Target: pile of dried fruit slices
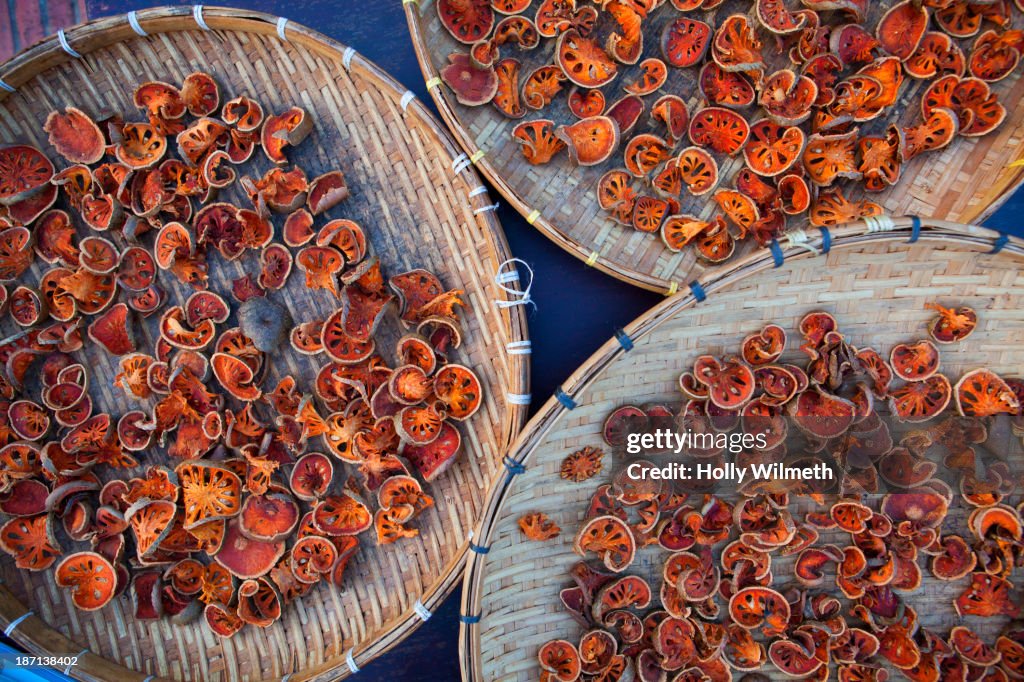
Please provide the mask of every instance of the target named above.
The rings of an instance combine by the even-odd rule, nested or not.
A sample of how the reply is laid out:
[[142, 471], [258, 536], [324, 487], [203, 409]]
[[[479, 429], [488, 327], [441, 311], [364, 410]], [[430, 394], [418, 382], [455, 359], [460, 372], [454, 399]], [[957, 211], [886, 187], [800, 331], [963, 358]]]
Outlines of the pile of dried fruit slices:
[[[801, 350], [810, 358], [805, 366], [781, 362], [788, 335], [775, 323], [743, 339], [737, 356], [702, 356], [678, 380], [685, 402], [682, 408], [621, 406], [608, 415], [601, 435], [607, 448], [623, 448], [629, 432], [645, 431], [644, 421], [675, 415], [680, 429], [762, 432], [773, 436], [767, 448], [737, 454], [736, 465], [796, 458], [806, 463], [822, 454], [844, 462], [837, 498], [830, 504], [814, 482], [753, 480], [741, 485], [736, 497], [679, 490], [664, 482], [630, 480], [624, 468], [595, 489], [574, 537], [573, 550], [585, 559], [571, 567], [572, 585], [560, 590], [561, 605], [583, 629], [580, 638], [548, 640], [537, 651], [541, 681], [766, 682], [769, 672], [791, 679], [884, 682], [893, 671], [914, 682], [1008, 681], [1024, 678], [1024, 633], [1020, 597], [1010, 578], [1024, 562], [1024, 503], [1020, 503], [1019, 471], [991, 458], [981, 470], [977, 465], [995, 415], [1010, 419], [1013, 433], [1024, 437], [1024, 378], [1005, 379], [984, 368], [966, 373], [954, 386], [940, 374], [937, 345], [956, 343], [974, 331], [978, 315], [971, 309], [934, 306], [938, 313], [927, 328], [932, 339], [894, 346], [887, 360], [874, 350], [853, 348], [832, 315], [817, 311], [800, 320]], [[935, 592], [921, 590], [927, 570], [933, 580], [950, 583], [952, 629], [939, 633], [919, 619], [922, 593], [932, 614]], [[561, 478], [578, 483], [600, 472], [592, 463], [599, 448], [587, 447], [566, 457]], [[1000, 618], [1001, 634], [986, 642], [963, 617]], [[896, 419], [916, 424], [898, 443], [878, 409], [885, 400]], [[705, 462], [722, 461], [725, 448], [684, 453]], [[785, 435], [793, 423], [807, 447], [791, 453]], [[956, 488], [940, 478], [937, 460], [960, 483]], [[884, 481], [891, 493], [868, 500]], [[956, 414], [942, 414], [953, 403]], [[970, 513], [951, 513], [959, 505]]]
[[[615, 223], [660, 236], [669, 250], [680, 251], [689, 246], [705, 262], [722, 263], [744, 239], [766, 245], [791, 225], [831, 226], [882, 213], [878, 203], [852, 197], [851, 188], [880, 193], [897, 184], [908, 161], [946, 147], [959, 137], [986, 136], [1003, 122], [1007, 110], [989, 86], [1015, 73], [1024, 47], [1024, 33], [1013, 28], [1020, 1], [918, 0], [880, 3], [863, 0], [757, 0], [745, 3], [704, 0], [606, 0], [592, 4], [572, 0], [439, 0], [435, 5], [441, 24], [466, 50], [452, 53], [440, 75], [462, 105], [490, 105], [517, 124], [510, 133], [529, 164], [569, 163], [608, 169], [593, 190], [599, 205]], [[915, 110], [911, 123], [900, 123], [905, 107]], [[711, 198], [718, 209], [712, 212], [700, 197]]]
[[[58, 171], [44, 152], [29, 145], [0, 146], [0, 308], [6, 328], [21, 329], [0, 344], [0, 537], [0, 546], [22, 570], [42, 571], [55, 566], [55, 579], [79, 609], [96, 611], [130, 590], [136, 618], [186, 622], [201, 616], [218, 636], [231, 636], [247, 624], [265, 628], [281, 617], [284, 607], [322, 582], [341, 585], [346, 567], [368, 535], [385, 545], [420, 533], [413, 521], [434, 503], [425, 486], [452, 465], [462, 448], [457, 423], [471, 418], [483, 401], [483, 386], [473, 370], [452, 360], [462, 342], [461, 295], [421, 268], [387, 277], [360, 223], [324, 216], [351, 196], [343, 172], [334, 169], [311, 180], [287, 156], [313, 129], [311, 116], [298, 106], [272, 116], [245, 94], [224, 101], [212, 75], [193, 72], [181, 86], [147, 81], [133, 93], [141, 122], [114, 114], [97, 121], [75, 106], [51, 113], [45, 125], [50, 144], [68, 164]], [[274, 300], [288, 283], [294, 264], [304, 276], [306, 290], [336, 308], [327, 318], [291, 322], [291, 313]], [[311, 383], [281, 372], [287, 348], [318, 363]], [[97, 411], [90, 385], [111, 380], [121, 414]], [[85, 351], [118, 357], [120, 372], [110, 380], [92, 372]], [[232, 281], [218, 271], [216, 255], [247, 273]], [[242, 198], [239, 206], [223, 199], [232, 191]], [[399, 338], [385, 350], [377, 341]]]

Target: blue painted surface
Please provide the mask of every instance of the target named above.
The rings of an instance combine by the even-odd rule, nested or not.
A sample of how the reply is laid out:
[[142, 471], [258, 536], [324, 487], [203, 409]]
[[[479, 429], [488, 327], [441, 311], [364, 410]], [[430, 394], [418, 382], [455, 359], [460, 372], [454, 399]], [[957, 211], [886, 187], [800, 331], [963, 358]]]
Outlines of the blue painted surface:
[[[625, 324], [662, 299], [658, 294], [638, 290], [591, 269], [559, 249], [527, 224], [518, 213], [503, 206], [497, 211], [514, 254], [528, 262], [536, 274], [532, 295], [538, 306], [529, 315], [530, 334], [533, 342], [533, 392], [535, 408], [543, 403], [570, 373]], [[352, 47], [382, 67], [431, 106], [408, 34], [403, 10], [398, 0], [368, 3], [363, 0], [259, 0], [240, 2], [227, 0], [216, 4], [254, 9], [283, 16], [313, 28]], [[457, 591], [439, 609], [431, 619], [395, 650], [365, 667], [356, 679], [372, 682], [440, 682], [459, 679], [457, 646], [459, 598]], [[1024, 225], [1020, 218], [1024, 209], [1024, 193], [1018, 191], [987, 224], [998, 229], [1024, 236]], [[191, 3], [137, 2], [130, 0], [88, 0], [88, 17], [93, 18], [159, 5]], [[0, 671], [0, 680], [29, 680], [33, 678], [10, 677]]]

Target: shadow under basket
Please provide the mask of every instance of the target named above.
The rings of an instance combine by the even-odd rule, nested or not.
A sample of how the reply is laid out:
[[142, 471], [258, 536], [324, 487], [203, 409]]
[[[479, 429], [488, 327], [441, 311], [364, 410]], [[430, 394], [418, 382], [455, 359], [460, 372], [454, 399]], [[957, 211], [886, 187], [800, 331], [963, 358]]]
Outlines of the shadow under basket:
[[[135, 621], [130, 597], [122, 596], [98, 612], [76, 612], [66, 591], [55, 586], [52, 570], [35, 574], [19, 571], [6, 555], [0, 561], [0, 629], [34, 655], [79, 656], [67, 673], [82, 680], [335, 680], [351, 674], [407, 637], [458, 584], [471, 530], [481, 518], [486, 490], [500, 469], [500, 458], [523, 424], [528, 404], [529, 346], [523, 306], [510, 304], [523, 296], [508, 269], [508, 245], [474, 169], [452, 170], [458, 149], [421, 103], [376, 66], [344, 46], [306, 28], [269, 15], [215, 7], [177, 7], [146, 10], [83, 24], [37, 45], [0, 67], [0, 77], [12, 92], [0, 92], [0, 140], [32, 143], [55, 158], [42, 128], [48, 112], [71, 104], [93, 114], [109, 109], [139, 119], [131, 100], [135, 86], [151, 79], [179, 84], [191, 71], [207, 71], [219, 82], [223, 101], [244, 94], [260, 102], [269, 116], [300, 105], [314, 118], [313, 134], [289, 154], [310, 178], [338, 168], [344, 172], [353, 195], [323, 218], [350, 218], [363, 226], [387, 276], [421, 266], [438, 275], [446, 287], [464, 290], [463, 343], [450, 359], [476, 369], [486, 393], [479, 413], [459, 425], [464, 449], [455, 465], [427, 487], [436, 505], [417, 520], [420, 536], [383, 547], [368, 539], [348, 569], [343, 589], [322, 584], [285, 608], [281, 619], [266, 629], [248, 627], [230, 639], [219, 639], [203, 622]], [[97, 410], [116, 415], [135, 407], [111, 384], [118, 362], [92, 343], [78, 356], [93, 369], [92, 396]], [[299, 270], [272, 299], [287, 306], [296, 322], [325, 318], [341, 303], [328, 291], [309, 291]], [[325, 358], [312, 359], [290, 351], [272, 356], [268, 386], [290, 373], [306, 391]], [[210, 289], [227, 296], [232, 279], [245, 275], [244, 263], [211, 256]], [[377, 335], [378, 346], [388, 358], [402, 330], [392, 309]], [[181, 304], [191, 291], [164, 275], [160, 280], [173, 304]], [[241, 172], [261, 174], [272, 165], [259, 151]], [[244, 207], [247, 202], [237, 183], [219, 198]], [[143, 464], [171, 464], [162, 450], [145, 454]], [[148, 345], [156, 338], [152, 318], [143, 333]], [[28, 275], [37, 281], [44, 267], [37, 261]]]
[[[684, 401], [677, 379], [699, 356], [738, 353], [742, 339], [772, 322], [785, 328], [790, 341], [782, 361], [805, 365], [797, 323], [809, 311], [832, 312], [847, 341], [857, 348], [873, 347], [886, 357], [894, 344], [927, 338], [926, 325], [935, 315], [925, 304], [974, 307], [980, 320], [974, 333], [957, 344], [940, 347], [941, 371], [954, 382], [966, 372], [984, 366], [1005, 377], [1021, 377], [1024, 367], [1024, 242], [1005, 239], [986, 229], [928, 220], [921, 222], [900, 219], [888, 233], [870, 233], [862, 222], [843, 226], [814, 237], [805, 246], [780, 249], [776, 257], [758, 253], [693, 285], [637, 318], [575, 371], [530, 421], [510, 451], [502, 484], [491, 491], [484, 520], [477, 532], [478, 551], [471, 556], [464, 585], [460, 645], [464, 679], [508, 682], [538, 679], [537, 653], [542, 644], [561, 637], [576, 643], [585, 630], [560, 603], [560, 589], [574, 585], [568, 570], [583, 557], [573, 552], [573, 541], [597, 486], [611, 481], [618, 461], [602, 438], [604, 420], [614, 409], [623, 405], [667, 405], [676, 410]], [[943, 583], [933, 578], [925, 563], [922, 588], [905, 598], [918, 609], [922, 624], [937, 628], [943, 637], [959, 621], [951, 602], [970, 580]], [[587, 445], [603, 449], [603, 470], [595, 477], [578, 484], [559, 477], [563, 458]], [[656, 600], [667, 551], [655, 545], [638, 551], [636, 561], [621, 575], [636, 574], [649, 579]], [[562, 529], [556, 538], [543, 542], [526, 540], [516, 524], [524, 514], [542, 511]], [[792, 563], [776, 555], [773, 559], [774, 589], [800, 585], [792, 579]], [[761, 671], [776, 679], [787, 679], [769, 664]], [[833, 574], [816, 591], [835, 591]], [[801, 498], [793, 497], [794, 519], [804, 521], [798, 509]]]

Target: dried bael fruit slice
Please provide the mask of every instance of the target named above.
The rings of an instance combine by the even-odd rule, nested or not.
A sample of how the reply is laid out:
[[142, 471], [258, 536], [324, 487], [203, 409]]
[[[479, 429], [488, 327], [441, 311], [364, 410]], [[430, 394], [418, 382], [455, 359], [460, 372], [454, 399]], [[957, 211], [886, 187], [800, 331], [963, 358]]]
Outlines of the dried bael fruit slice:
[[588, 446], [574, 452], [567, 456], [561, 464], [560, 475], [563, 479], [578, 483], [594, 477], [602, 471], [603, 452], [598, 448]]
[[910, 0], [906, 0], [890, 8], [880, 20], [876, 29], [876, 36], [881, 46], [886, 52], [903, 60], [910, 58], [918, 47], [925, 35], [928, 25], [928, 14], [926, 9], [919, 3]]
[[513, 130], [513, 139], [520, 145], [524, 158], [533, 165], [540, 165], [548, 163], [557, 153], [566, 148], [566, 143], [555, 135], [555, 126], [553, 121], [546, 119], [536, 119], [518, 124]]
[[34, 147], [27, 145], [8, 145], [0, 149], [0, 205], [10, 205], [30, 197], [47, 185], [54, 174], [54, 167], [44, 154]]
[[106, 144], [100, 129], [92, 119], [79, 109], [68, 106], [63, 113], [56, 111], [50, 113], [45, 122], [43, 129], [49, 136], [50, 143], [56, 151], [72, 163], [93, 164], [103, 158], [106, 150]]
[[404, 444], [401, 454], [411, 463], [427, 482], [435, 480], [447, 470], [456, 461], [461, 445], [461, 436], [456, 428], [448, 422], [444, 422], [437, 437], [430, 443], [422, 445], [418, 445], [411, 443]]
[[711, 26], [701, 21], [685, 17], [679, 17], [670, 23], [666, 24], [661, 36], [661, 52], [667, 64], [673, 67], [682, 68], [693, 66], [701, 62], [711, 44], [712, 32]]
[[590, 166], [599, 164], [607, 160], [614, 153], [619, 143], [619, 131], [617, 123], [611, 118], [607, 116], [596, 116], [581, 120], [571, 125], [557, 127], [556, 136], [568, 146], [569, 155], [573, 163], [582, 166]]
[[528, 540], [539, 541], [546, 541], [557, 537], [561, 532], [561, 528], [545, 514], [541, 512], [532, 512], [521, 517], [518, 521], [518, 525], [522, 533]]
[[890, 359], [890, 364], [896, 376], [908, 381], [922, 381], [934, 375], [940, 367], [940, 360], [938, 348], [931, 341], [923, 340], [913, 344], [898, 344], [892, 348]]
[[538, 651], [538, 659], [541, 667], [544, 672], [543, 677], [560, 682], [574, 682], [581, 676], [582, 664], [578, 650], [573, 644], [565, 640], [553, 640], [544, 644]]
[[313, 124], [312, 119], [301, 107], [293, 107], [278, 115], [267, 117], [262, 126], [260, 136], [261, 147], [269, 160], [279, 165], [285, 164], [288, 160], [284, 152], [285, 148], [290, 146], [294, 147], [301, 143], [312, 130]]
[[78, 552], [67, 557], [60, 562], [55, 571], [55, 581], [58, 586], [70, 588], [72, 601], [76, 607], [84, 611], [94, 611], [104, 607], [112, 601], [117, 592], [118, 584], [117, 573], [114, 567], [106, 558], [94, 552]]
[[975, 330], [978, 320], [977, 314], [972, 308], [965, 306], [957, 308], [946, 308], [938, 304], [926, 304], [928, 308], [936, 311], [939, 314], [928, 323], [928, 331], [933, 340], [941, 344], [947, 344], [959, 342], [968, 336]]
[[1010, 386], [1000, 377], [990, 370], [982, 368], [967, 373], [958, 381], [954, 389], [957, 409], [961, 415], [971, 417], [986, 417], [1001, 414], [1017, 414], [1020, 409], [1020, 402]]
[[774, 177], [786, 172], [800, 159], [805, 143], [805, 136], [802, 130], [797, 126], [784, 127], [766, 119], [756, 122], [750, 129], [750, 138], [743, 150], [745, 162], [750, 169], [761, 176]]
[[607, 515], [593, 518], [581, 527], [574, 540], [574, 551], [583, 557], [588, 552], [594, 552], [601, 558], [607, 568], [616, 573], [624, 571], [632, 564], [636, 550], [636, 541], [630, 528], [625, 522], [617, 517]]
[[241, 579], [254, 579], [269, 573], [285, 553], [285, 541], [269, 542], [254, 540], [242, 534], [237, 518], [227, 522], [221, 547], [215, 554], [215, 560], [234, 576]]
[[599, 88], [612, 81], [618, 73], [617, 65], [597, 41], [595, 37], [584, 37], [575, 29], [570, 29], [560, 35], [556, 45], [556, 62], [562, 69], [568, 79], [578, 86], [585, 88]]
[[909, 382], [903, 386], [888, 392], [892, 412], [900, 421], [909, 422], [916, 422], [925, 421], [937, 416], [943, 412], [952, 398], [953, 390], [949, 381], [943, 374], [935, 374], [922, 381]]
[[692, 143], [700, 147], [708, 147], [714, 151], [732, 156], [741, 151], [747, 143], [750, 133], [750, 127], [745, 119], [737, 113], [728, 109], [717, 107], [709, 107], [697, 111], [692, 117], [689, 128], [689, 137]]
[[495, 23], [495, 17], [489, 0], [439, 0], [436, 7], [437, 14], [442, 24], [452, 37], [463, 44], [470, 45], [487, 37]]
[[600, 115], [604, 112], [606, 103], [606, 98], [600, 90], [594, 89], [587, 89], [574, 86], [569, 95], [568, 100], [568, 106], [572, 114], [578, 118], [582, 119]]
[[753, 103], [756, 95], [754, 86], [746, 75], [742, 73], [726, 71], [713, 62], [709, 62], [702, 67], [699, 77], [699, 87], [702, 95], [707, 99], [710, 104], [732, 108], [738, 108], [745, 107]]

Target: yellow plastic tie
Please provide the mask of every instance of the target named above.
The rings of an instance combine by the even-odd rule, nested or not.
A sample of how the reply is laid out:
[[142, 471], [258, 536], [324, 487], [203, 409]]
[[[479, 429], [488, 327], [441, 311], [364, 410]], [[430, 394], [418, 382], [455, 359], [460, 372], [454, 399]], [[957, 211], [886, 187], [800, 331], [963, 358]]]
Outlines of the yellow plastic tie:
[[1015, 168], [1024, 166], [1024, 158], [1023, 158], [1015, 160], [1008, 165], [1009, 168]]
[[586, 265], [591, 267], [597, 262], [599, 255], [597, 251], [592, 251], [588, 257], [585, 262]]
[[471, 163], [475, 165], [479, 160], [485, 156], [485, 152], [482, 150], [478, 150], [472, 155], [471, 155], [469, 159]]
[[402, 0], [402, 5], [414, 4], [418, 5], [418, 0]]
[[440, 85], [441, 81], [440, 77], [436, 76], [426, 81], [426, 87], [428, 91]]
[[528, 224], [533, 225], [540, 216], [540, 211], [535, 209], [526, 217]]
[[668, 290], [665, 296], [671, 296], [677, 293], [678, 289], [678, 282], [674, 281], [671, 282]]

